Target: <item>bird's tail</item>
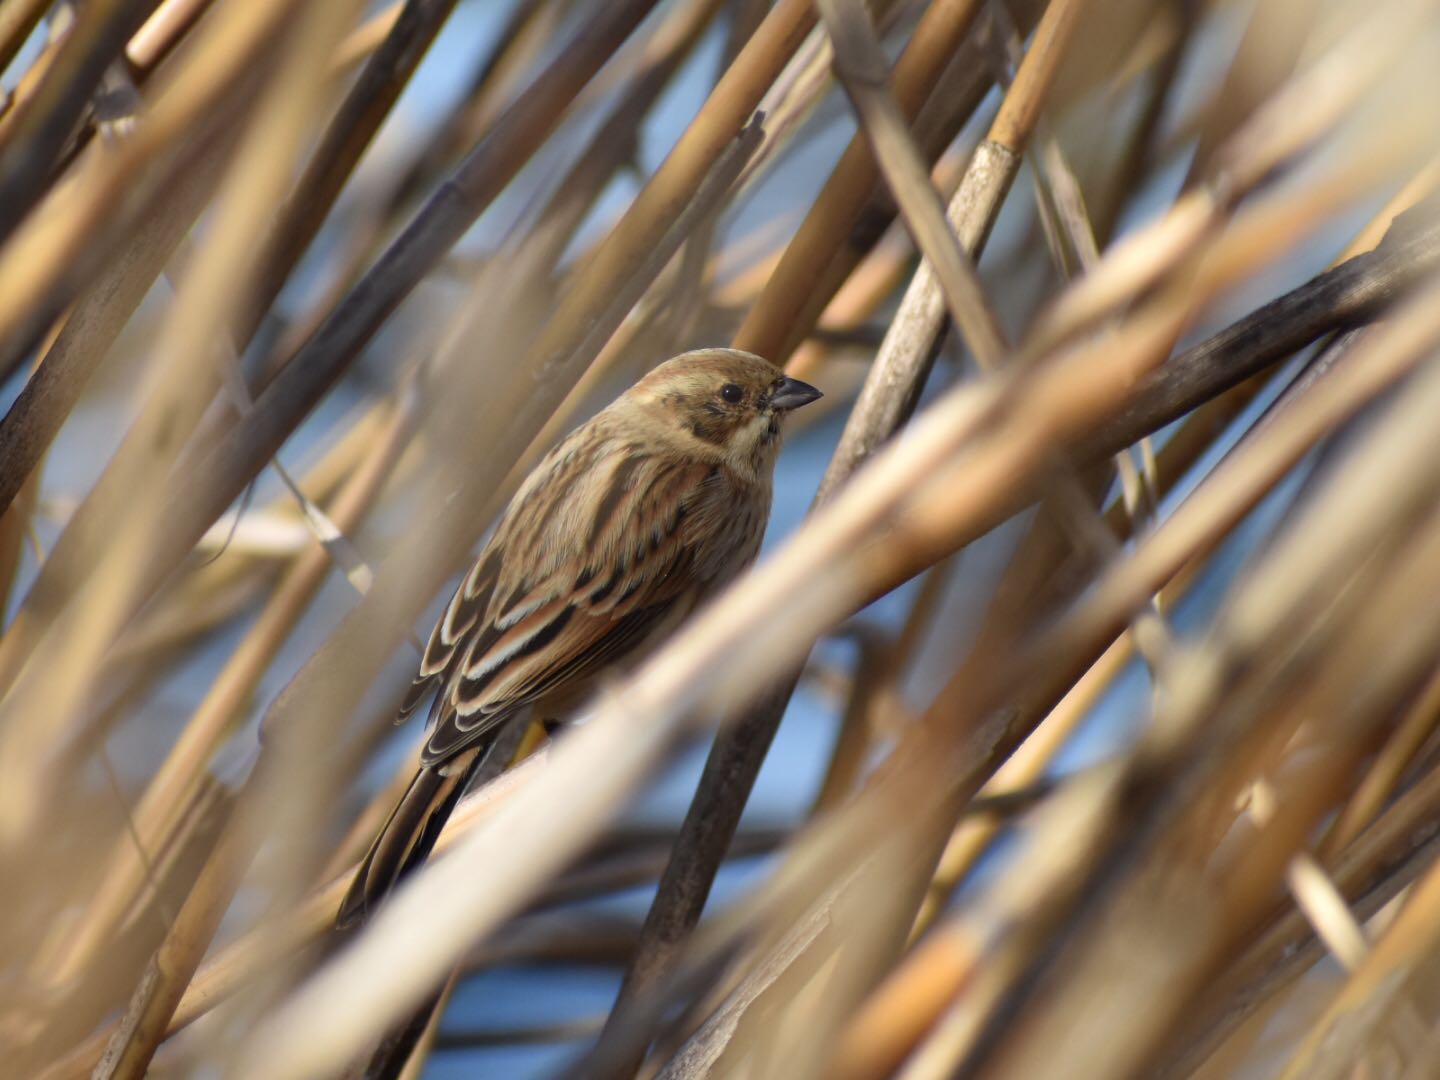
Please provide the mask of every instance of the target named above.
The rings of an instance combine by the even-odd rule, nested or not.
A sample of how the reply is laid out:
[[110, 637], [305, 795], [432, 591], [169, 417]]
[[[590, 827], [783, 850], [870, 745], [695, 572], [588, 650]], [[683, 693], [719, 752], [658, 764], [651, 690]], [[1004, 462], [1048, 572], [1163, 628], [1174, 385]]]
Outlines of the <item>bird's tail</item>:
[[441, 765], [421, 767], [385, 823], [361, 864], [339, 909], [336, 921], [337, 928], [346, 929], [362, 924], [400, 879], [424, 862], [433, 848], [445, 823], [464, 792], [483, 755], [483, 747], [478, 747]]

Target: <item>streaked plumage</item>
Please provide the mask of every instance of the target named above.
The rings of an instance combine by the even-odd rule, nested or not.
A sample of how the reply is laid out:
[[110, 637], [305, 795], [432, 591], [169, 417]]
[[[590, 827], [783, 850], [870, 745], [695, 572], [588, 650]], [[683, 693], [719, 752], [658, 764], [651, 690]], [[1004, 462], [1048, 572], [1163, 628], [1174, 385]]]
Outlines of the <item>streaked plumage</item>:
[[401, 717], [410, 715], [432, 692], [434, 728], [422, 752], [422, 767], [368, 854], [339, 912], [341, 926], [362, 920], [402, 874], [425, 858], [499, 725], [529, 707], [541, 719], [557, 719], [582, 699], [599, 673], [655, 643], [709, 595], [735, 577], [757, 554], [770, 509], [772, 476], [783, 414], [820, 396], [814, 388], [785, 377], [761, 358], [732, 349], [694, 351], [665, 362], [553, 449], [527, 477], [433, 630]]

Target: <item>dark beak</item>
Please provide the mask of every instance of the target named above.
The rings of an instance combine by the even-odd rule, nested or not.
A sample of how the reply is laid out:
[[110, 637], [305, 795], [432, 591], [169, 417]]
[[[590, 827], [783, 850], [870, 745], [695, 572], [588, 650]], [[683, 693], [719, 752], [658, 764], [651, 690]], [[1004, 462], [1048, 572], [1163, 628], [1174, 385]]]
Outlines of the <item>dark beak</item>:
[[809, 384], [786, 376], [771, 395], [770, 406], [773, 411], [787, 412], [808, 404], [822, 397], [822, 392]]

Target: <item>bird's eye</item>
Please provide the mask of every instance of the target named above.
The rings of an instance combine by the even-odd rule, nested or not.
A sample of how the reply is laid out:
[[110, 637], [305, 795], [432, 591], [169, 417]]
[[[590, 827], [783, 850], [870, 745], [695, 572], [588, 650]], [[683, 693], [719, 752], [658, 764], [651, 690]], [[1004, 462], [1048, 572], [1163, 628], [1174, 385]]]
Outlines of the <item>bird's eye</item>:
[[742, 388], [735, 384], [727, 384], [722, 387], [720, 392], [721, 396], [726, 402], [734, 404], [740, 402], [744, 396], [744, 392]]

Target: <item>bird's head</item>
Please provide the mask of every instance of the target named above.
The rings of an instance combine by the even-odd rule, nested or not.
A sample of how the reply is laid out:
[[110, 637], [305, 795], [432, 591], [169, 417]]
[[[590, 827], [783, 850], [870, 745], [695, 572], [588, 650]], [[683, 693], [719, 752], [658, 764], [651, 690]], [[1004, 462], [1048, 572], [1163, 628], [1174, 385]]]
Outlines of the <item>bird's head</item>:
[[757, 473], [768, 469], [778, 451], [782, 421], [787, 413], [822, 397], [820, 390], [787, 376], [759, 356], [738, 350], [714, 348], [686, 352], [656, 367], [625, 396], [664, 426], [666, 437], [688, 454], [725, 463], [740, 471]]

